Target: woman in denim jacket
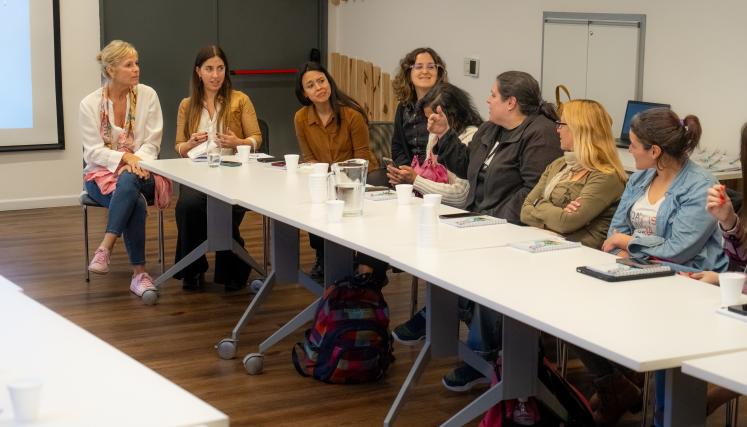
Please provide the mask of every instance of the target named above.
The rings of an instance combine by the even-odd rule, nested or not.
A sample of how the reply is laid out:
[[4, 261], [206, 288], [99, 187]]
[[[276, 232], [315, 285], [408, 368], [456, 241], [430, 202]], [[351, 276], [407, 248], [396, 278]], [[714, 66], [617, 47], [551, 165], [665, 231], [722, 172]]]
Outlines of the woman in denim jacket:
[[[612, 221], [603, 250], [627, 257], [656, 258], [681, 271], [725, 270], [729, 264], [722, 248], [717, 222], [705, 209], [707, 191], [717, 182], [712, 175], [689, 159], [690, 154], [698, 144], [702, 131], [697, 116], [689, 115], [682, 120], [669, 108], [656, 108], [641, 113], [633, 119], [630, 129], [630, 150], [640, 171], [631, 176]], [[639, 407], [639, 395], [628, 387], [624, 390], [614, 384], [604, 384], [605, 390], [597, 388], [601, 407], [594, 414], [598, 425], [614, 424], [625, 411]], [[664, 386], [664, 371], [656, 371], [656, 410], [655, 425], [660, 426], [660, 416], [663, 412]], [[598, 358], [591, 369], [598, 379], [615, 369], [611, 362]]]
[[717, 221], [705, 211], [705, 201], [707, 190], [717, 182], [710, 173], [690, 160], [689, 155], [699, 142], [701, 130], [697, 116], [689, 115], [681, 122], [674, 112], [665, 108], [657, 108], [642, 113], [633, 119], [630, 132], [631, 144], [629, 149], [635, 160], [637, 169], [644, 169], [631, 176], [612, 221], [603, 250], [624, 256], [659, 259], [679, 270], [699, 271], [706, 270], [722, 271], [727, 268], [728, 262], [721, 245]]

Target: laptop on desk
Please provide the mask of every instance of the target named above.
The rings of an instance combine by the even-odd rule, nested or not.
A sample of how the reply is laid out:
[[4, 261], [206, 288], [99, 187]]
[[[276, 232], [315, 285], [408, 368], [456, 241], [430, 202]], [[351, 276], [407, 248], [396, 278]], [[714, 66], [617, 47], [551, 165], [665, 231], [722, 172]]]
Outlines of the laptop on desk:
[[661, 107], [670, 108], [670, 104], [655, 103], [633, 100], [629, 100], [627, 104], [624, 120], [622, 126], [620, 138], [616, 139], [616, 146], [623, 148], [627, 148], [630, 144], [629, 133], [631, 121], [635, 115], [648, 109]]

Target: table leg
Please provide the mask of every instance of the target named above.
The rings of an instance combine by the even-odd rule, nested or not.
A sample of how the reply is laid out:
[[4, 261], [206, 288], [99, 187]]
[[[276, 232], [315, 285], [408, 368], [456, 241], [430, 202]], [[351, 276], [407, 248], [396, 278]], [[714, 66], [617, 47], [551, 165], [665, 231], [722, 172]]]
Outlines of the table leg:
[[706, 425], [706, 404], [707, 384], [703, 381], [682, 373], [679, 368], [666, 369], [665, 397], [664, 412], [664, 426], [668, 427], [672, 426], [683, 427], [702, 427]]

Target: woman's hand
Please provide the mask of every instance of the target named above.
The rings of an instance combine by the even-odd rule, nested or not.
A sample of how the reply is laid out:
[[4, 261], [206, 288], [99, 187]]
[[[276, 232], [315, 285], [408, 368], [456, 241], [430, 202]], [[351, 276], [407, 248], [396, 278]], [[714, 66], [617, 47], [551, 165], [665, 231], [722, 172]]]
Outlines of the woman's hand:
[[580, 201], [580, 197], [568, 203], [563, 210], [567, 213], [575, 213], [581, 205]]
[[126, 163], [117, 171], [117, 175], [121, 175], [124, 171], [130, 172], [142, 179], [148, 179], [150, 175], [149, 171], [144, 169], [139, 166], [139, 162], [142, 160], [137, 156], [130, 153], [125, 153], [122, 158], [122, 162]]
[[186, 157], [189, 151], [198, 145], [204, 142], [208, 139], [208, 132], [197, 132], [190, 135], [190, 139], [185, 142], [178, 144], [177, 149], [178, 154], [182, 157]]
[[734, 211], [732, 203], [725, 190], [725, 186], [721, 184], [716, 184], [707, 190], [706, 209], [713, 217], [719, 221], [723, 229], [728, 230], [732, 229], [735, 225], [737, 221], [737, 216]]
[[605, 252], [610, 252], [615, 249], [621, 249], [627, 251], [627, 247], [630, 240], [631, 240], [631, 236], [615, 231], [610, 237], [603, 242], [602, 249]]
[[427, 130], [431, 133], [436, 134], [440, 139], [449, 129], [449, 125], [448, 120], [440, 105], [438, 106], [435, 112], [428, 117]]
[[246, 144], [246, 140], [240, 139], [229, 129], [226, 134], [220, 132], [217, 136], [218, 141], [221, 147], [235, 149], [237, 146]]
[[411, 167], [407, 166], [400, 166], [399, 168], [389, 165], [387, 168], [387, 177], [389, 178], [389, 182], [393, 185], [402, 184], [413, 184], [417, 175], [417, 174]]

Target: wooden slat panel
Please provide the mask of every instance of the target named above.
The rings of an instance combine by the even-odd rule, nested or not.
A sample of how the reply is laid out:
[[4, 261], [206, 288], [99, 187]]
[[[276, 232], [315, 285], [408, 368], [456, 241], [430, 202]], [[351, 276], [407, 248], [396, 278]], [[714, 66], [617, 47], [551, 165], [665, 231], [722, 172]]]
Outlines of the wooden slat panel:
[[381, 78], [382, 76], [380, 67], [374, 65], [372, 68], [372, 98], [371, 111], [372, 113], [370, 117], [371, 119], [376, 121], [380, 121], [382, 116], [381, 109], [382, 96], [381, 85]]

